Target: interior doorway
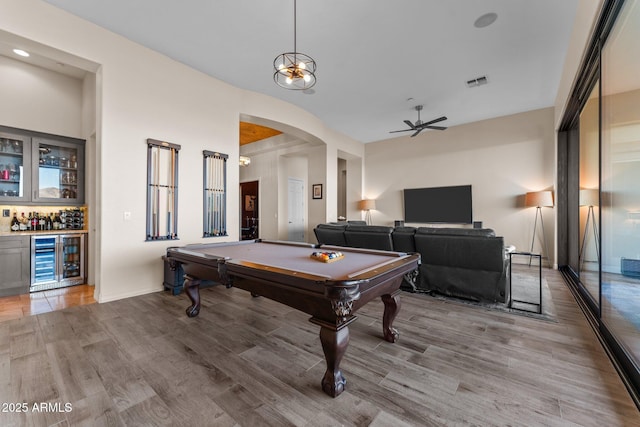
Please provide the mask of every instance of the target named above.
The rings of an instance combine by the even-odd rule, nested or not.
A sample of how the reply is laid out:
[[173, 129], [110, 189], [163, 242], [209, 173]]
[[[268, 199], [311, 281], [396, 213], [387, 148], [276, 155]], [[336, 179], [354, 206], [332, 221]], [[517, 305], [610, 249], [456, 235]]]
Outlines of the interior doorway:
[[337, 191], [338, 195], [337, 206], [337, 211], [338, 219], [347, 219], [347, 161], [342, 158], [338, 158], [337, 161]]
[[240, 230], [241, 240], [250, 240], [259, 238], [259, 181], [251, 181], [240, 183], [240, 220], [241, 218]]
[[289, 178], [288, 181], [288, 240], [290, 241], [305, 242], [305, 208], [304, 197], [305, 193], [304, 188], [304, 181], [299, 179]]

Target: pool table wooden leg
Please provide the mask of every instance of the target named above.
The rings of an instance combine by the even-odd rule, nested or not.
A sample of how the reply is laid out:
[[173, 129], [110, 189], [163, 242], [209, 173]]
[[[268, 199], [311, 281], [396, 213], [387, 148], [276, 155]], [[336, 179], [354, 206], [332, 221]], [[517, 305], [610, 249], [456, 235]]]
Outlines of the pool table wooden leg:
[[401, 306], [399, 292], [392, 295], [388, 294], [382, 296], [381, 298], [384, 304], [383, 325], [383, 334], [386, 341], [393, 343], [399, 338], [399, 332], [392, 327], [394, 319], [399, 311]]
[[186, 309], [186, 314], [190, 317], [195, 317], [199, 314], [200, 308], [200, 298], [199, 287], [201, 282], [200, 280], [185, 274], [183, 287], [185, 292], [191, 301], [192, 305]]
[[349, 330], [346, 325], [340, 328], [329, 328], [321, 325], [320, 338], [326, 361], [327, 369], [322, 380], [322, 388], [325, 393], [332, 397], [336, 397], [344, 391], [346, 381], [339, 367], [342, 358], [346, 351], [349, 341]]

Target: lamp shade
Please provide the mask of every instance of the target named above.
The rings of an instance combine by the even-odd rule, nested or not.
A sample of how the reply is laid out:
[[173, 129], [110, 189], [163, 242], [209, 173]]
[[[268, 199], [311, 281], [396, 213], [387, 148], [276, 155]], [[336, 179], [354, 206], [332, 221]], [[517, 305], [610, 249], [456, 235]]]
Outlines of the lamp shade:
[[554, 206], [553, 195], [553, 191], [544, 190], [546, 191], [527, 192], [525, 196], [525, 207], [550, 207]]
[[598, 189], [581, 189], [579, 193], [579, 206], [597, 206], [599, 203], [599, 193]]
[[376, 207], [375, 200], [367, 199], [369, 200], [360, 200], [358, 203], [358, 209], [362, 211], [375, 210]]

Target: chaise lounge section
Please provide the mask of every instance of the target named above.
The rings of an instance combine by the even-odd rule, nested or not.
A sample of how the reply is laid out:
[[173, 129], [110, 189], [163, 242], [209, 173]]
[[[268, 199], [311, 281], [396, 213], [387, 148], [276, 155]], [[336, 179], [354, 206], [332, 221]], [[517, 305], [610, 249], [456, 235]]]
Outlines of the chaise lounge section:
[[434, 228], [420, 227], [414, 237], [417, 252], [422, 255], [422, 263], [419, 269], [417, 288], [429, 291], [435, 291], [444, 295], [484, 302], [507, 302], [509, 298], [508, 291], [508, 260], [505, 255], [504, 238], [495, 236], [494, 230], [487, 229]]
[[392, 227], [345, 224], [319, 224], [314, 230], [319, 244], [344, 246], [412, 253], [417, 251], [421, 256], [421, 263], [417, 276], [406, 277], [403, 289], [411, 291], [437, 292], [444, 295], [482, 302], [508, 302], [508, 260], [505, 254], [504, 241], [503, 237], [498, 237], [492, 229], [441, 228], [421, 227]]

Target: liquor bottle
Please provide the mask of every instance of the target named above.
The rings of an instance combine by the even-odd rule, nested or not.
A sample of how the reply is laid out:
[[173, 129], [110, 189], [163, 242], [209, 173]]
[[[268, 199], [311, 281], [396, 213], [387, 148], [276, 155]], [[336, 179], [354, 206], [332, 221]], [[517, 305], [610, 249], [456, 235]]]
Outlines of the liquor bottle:
[[22, 212], [21, 215], [19, 227], [20, 231], [26, 231], [27, 229], [27, 219], [25, 216], [24, 212]]
[[44, 231], [45, 229], [46, 221], [45, 223], [44, 215], [39, 215], [38, 220], [38, 230], [40, 231]]
[[27, 231], [31, 231], [32, 229], [32, 225], [33, 219], [32, 212], [29, 212], [29, 215], [27, 219]]
[[58, 214], [59, 213], [52, 213], [53, 217], [53, 229], [56, 230], [60, 229], [60, 218]]
[[52, 230], [53, 228], [53, 221], [50, 213], [49, 216], [46, 216], [45, 214], [45, 229], [48, 230]]
[[19, 221], [17, 217], [17, 213], [15, 211], [13, 217], [11, 224], [11, 231], [15, 231], [13, 232], [19, 231]]
[[38, 223], [37, 212], [34, 211], [33, 213], [32, 222], [32, 228], [31, 226], [32, 231], [37, 231], [38, 229]]

